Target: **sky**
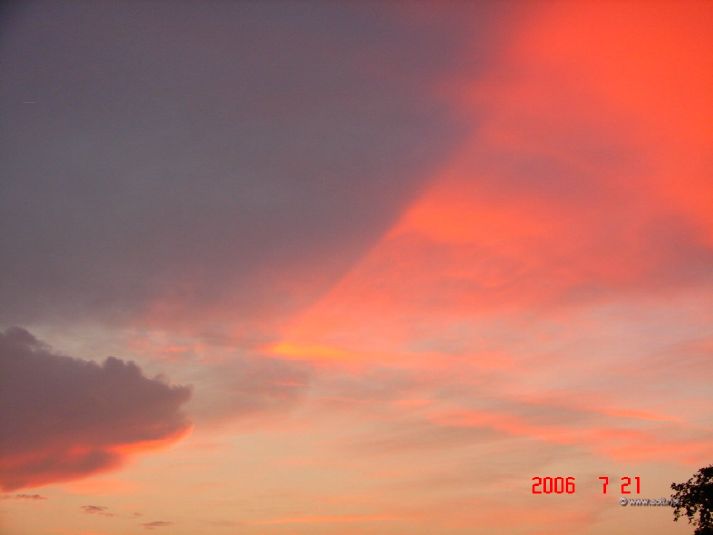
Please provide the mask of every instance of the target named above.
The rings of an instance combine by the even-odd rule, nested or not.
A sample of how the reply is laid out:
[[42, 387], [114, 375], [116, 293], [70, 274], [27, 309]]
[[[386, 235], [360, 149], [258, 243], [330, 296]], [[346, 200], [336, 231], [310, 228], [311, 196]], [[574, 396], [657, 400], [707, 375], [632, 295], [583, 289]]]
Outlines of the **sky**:
[[[685, 522], [673, 523], [670, 507], [620, 507], [620, 478], [640, 478], [640, 498], [660, 498], [713, 459], [713, 3], [705, 1], [363, 2], [23, 1], [0, 9], [0, 229], [0, 532], [15, 535], [233, 534], [238, 535], [602, 535], [691, 533]], [[532, 494], [535, 477], [574, 477], [573, 494]], [[610, 477], [607, 495], [598, 476]]]

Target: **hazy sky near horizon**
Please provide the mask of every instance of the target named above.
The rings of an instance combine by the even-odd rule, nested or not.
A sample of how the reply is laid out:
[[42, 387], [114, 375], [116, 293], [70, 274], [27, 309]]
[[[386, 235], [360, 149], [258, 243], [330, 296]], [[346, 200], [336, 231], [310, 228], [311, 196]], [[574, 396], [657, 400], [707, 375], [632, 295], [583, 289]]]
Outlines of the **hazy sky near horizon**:
[[[713, 158], [713, 5], [709, 2], [149, 2], [29, 1], [0, 10], [0, 227], [0, 532], [26, 535], [113, 535], [137, 533], [408, 535], [688, 533], [667, 508], [624, 508], [617, 505], [619, 477], [641, 477], [641, 497], [659, 498], [713, 458]], [[532, 495], [532, 476], [574, 476], [578, 485], [572, 495]], [[613, 481], [605, 497], [596, 477], [605, 475]]]

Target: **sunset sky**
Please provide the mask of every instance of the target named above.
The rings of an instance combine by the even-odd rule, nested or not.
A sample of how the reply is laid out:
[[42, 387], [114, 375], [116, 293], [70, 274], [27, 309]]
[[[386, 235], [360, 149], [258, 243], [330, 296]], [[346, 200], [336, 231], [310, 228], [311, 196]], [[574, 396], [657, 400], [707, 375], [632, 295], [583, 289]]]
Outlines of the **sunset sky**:
[[[0, 533], [10, 535], [127, 535], [151, 532], [180, 535], [604, 535], [692, 533], [684, 522], [673, 524], [671, 508], [620, 507], [619, 477], [640, 477], [642, 498], [663, 498], [713, 457], [713, 2], [601, 1], [492, 2], [130, 1], [22, 1], [0, 8]], [[532, 495], [534, 477], [576, 477], [574, 494]], [[605, 496], [598, 475], [612, 480]]]

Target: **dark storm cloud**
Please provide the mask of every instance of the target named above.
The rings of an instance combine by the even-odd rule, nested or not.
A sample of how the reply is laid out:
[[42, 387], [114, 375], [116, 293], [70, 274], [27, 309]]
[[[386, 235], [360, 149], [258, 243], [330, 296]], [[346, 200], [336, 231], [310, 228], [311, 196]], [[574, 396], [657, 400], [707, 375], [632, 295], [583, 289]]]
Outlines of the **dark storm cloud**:
[[12, 10], [4, 23], [0, 47], [4, 75], [0, 84], [0, 156], [4, 165], [0, 190], [0, 248], [0, 298], [4, 304], [0, 320], [7, 324], [76, 317], [127, 318], [157, 301], [169, 301], [174, 315], [194, 317], [203, 305], [238, 316], [247, 309], [265, 308], [269, 313], [308, 301], [333, 281], [383, 232], [461, 137], [464, 127], [434, 94], [435, 82], [446, 72], [479, 70], [486, 60], [476, 53], [465, 56], [454, 52], [476, 35], [487, 41], [490, 13], [475, 9], [466, 25], [443, 10], [437, 17], [401, 15], [373, 4], [218, 2], [37, 2]]
[[115, 466], [121, 461], [124, 447], [171, 439], [186, 431], [189, 424], [179, 408], [191, 397], [188, 387], [171, 386], [160, 380], [146, 378], [135, 364], [110, 357], [101, 364], [55, 354], [24, 329], [14, 328], [0, 333], [0, 475], [0, 487], [6, 490], [71, 479]]

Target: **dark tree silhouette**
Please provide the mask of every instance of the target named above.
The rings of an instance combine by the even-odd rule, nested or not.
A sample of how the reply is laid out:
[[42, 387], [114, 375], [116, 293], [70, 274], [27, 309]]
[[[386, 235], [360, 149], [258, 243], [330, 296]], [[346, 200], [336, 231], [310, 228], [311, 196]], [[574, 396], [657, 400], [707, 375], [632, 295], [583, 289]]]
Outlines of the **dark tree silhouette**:
[[694, 535], [713, 535], [713, 465], [699, 469], [686, 483], [674, 483], [670, 486], [675, 492], [672, 496], [674, 511], [674, 521], [685, 515], [690, 523], [696, 527]]

